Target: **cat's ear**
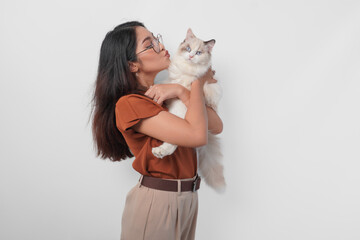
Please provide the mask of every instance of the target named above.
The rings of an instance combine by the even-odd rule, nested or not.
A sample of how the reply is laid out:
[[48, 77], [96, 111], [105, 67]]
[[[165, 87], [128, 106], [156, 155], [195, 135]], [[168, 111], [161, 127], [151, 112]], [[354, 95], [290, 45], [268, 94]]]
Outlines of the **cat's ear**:
[[206, 49], [209, 51], [207, 52], [211, 52], [213, 47], [214, 47], [215, 41], [216, 43], [215, 39], [212, 39], [208, 41], [204, 41], [204, 43], [206, 47]]
[[192, 38], [195, 38], [195, 36], [192, 31], [190, 27], [187, 31], [186, 40], [188, 40]]

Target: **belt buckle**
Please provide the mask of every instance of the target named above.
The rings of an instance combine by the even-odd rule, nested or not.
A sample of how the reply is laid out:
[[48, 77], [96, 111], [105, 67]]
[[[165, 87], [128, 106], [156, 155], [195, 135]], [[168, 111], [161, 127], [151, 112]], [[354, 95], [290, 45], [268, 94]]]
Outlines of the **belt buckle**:
[[198, 174], [193, 182], [193, 187], [192, 192], [195, 192], [196, 190], [196, 186], [199, 178]]

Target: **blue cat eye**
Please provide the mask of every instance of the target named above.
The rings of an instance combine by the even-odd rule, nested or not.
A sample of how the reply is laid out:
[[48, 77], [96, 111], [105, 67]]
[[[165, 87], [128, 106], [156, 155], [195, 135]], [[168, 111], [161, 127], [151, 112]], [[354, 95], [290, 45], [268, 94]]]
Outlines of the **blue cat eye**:
[[192, 49], [188, 46], [187, 45], [186, 49], [189, 53], [191, 50]]
[[201, 51], [197, 51], [196, 54], [196, 55], [200, 55], [201, 53]]

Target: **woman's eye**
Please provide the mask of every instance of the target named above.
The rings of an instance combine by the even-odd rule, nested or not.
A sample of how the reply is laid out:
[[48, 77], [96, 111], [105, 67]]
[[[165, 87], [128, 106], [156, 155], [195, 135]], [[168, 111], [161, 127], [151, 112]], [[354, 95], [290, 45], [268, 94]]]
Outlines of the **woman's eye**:
[[197, 51], [196, 54], [196, 55], [200, 55], [201, 53], [201, 51]]
[[189, 52], [191, 51], [191, 48], [189, 46], [185, 49]]

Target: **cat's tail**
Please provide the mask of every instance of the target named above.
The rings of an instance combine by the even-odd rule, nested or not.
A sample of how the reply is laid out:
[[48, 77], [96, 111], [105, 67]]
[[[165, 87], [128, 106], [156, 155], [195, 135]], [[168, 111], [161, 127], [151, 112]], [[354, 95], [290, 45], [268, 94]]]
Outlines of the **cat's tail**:
[[207, 185], [208, 185], [212, 188], [219, 193], [224, 193], [226, 189], [226, 184], [224, 176], [224, 168], [222, 163], [223, 159], [223, 155], [221, 151], [221, 145], [220, 138], [214, 134], [208, 133], [208, 144], [199, 148], [197, 148], [199, 165], [198, 172]]

